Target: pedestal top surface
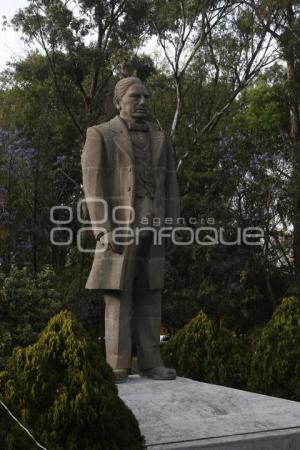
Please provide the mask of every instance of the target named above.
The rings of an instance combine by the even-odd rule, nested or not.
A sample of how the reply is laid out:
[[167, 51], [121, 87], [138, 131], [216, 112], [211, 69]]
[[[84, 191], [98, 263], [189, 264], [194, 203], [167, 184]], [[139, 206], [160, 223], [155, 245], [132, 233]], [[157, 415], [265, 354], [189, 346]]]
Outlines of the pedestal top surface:
[[[220, 386], [203, 383], [179, 377], [175, 380], [169, 381], [159, 381], [142, 378], [137, 375], [132, 375], [126, 383], [118, 385], [119, 394], [138, 419], [141, 431], [146, 438], [147, 448], [157, 448], [163, 445], [168, 446], [173, 443], [197, 441], [208, 442], [212, 440], [234, 440], [258, 436], [263, 433], [282, 435], [289, 433], [300, 433], [300, 403]], [[192, 448], [192, 447], [179, 447], [177, 448]]]

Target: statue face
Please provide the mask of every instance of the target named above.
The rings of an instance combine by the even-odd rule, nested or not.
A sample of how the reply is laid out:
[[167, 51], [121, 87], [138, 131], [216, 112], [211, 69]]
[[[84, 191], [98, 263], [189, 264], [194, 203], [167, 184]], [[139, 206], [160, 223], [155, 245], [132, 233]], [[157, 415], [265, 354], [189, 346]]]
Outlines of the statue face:
[[129, 87], [124, 95], [121, 99], [118, 105], [120, 113], [120, 117], [126, 120], [146, 120], [148, 116], [149, 112], [149, 101], [150, 95], [146, 87], [142, 84], [137, 83]]

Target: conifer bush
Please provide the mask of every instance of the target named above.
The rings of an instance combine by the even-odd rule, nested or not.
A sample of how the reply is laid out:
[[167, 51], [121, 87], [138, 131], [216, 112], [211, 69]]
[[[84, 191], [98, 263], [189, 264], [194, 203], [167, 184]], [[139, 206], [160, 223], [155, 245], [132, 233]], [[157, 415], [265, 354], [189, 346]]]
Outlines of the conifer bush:
[[261, 333], [257, 338], [254, 344], [249, 381], [249, 389], [253, 391], [269, 395], [300, 401], [300, 300], [296, 297], [289, 297], [284, 299], [274, 312], [270, 322], [263, 328]]
[[[140, 433], [137, 421], [132, 413], [118, 396], [117, 388], [114, 382], [113, 372], [102, 357], [97, 344], [88, 337], [70, 312], [63, 311], [51, 319], [35, 344], [24, 348], [16, 348], [8, 363], [5, 371], [0, 374], [0, 398], [11, 410], [21, 423], [29, 429], [40, 444], [50, 450], [139, 450], [143, 448], [143, 438]], [[36, 446], [24, 432], [4, 411], [0, 404], [0, 448], [7, 450], [32, 450]]]
[[194, 379], [195, 380], [241, 388], [246, 387], [246, 382], [248, 363], [248, 353], [244, 344], [233, 332], [225, 329], [218, 330], [209, 318], [201, 310], [196, 317], [192, 319], [189, 323], [177, 332], [163, 348], [162, 352], [166, 363], [172, 365], [176, 368], [178, 375]]

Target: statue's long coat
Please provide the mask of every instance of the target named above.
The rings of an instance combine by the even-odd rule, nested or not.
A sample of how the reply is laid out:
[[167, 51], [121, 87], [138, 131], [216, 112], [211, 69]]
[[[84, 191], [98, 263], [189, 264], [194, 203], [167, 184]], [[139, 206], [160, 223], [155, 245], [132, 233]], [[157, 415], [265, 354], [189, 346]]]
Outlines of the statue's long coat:
[[[117, 219], [123, 219], [122, 225], [115, 224], [112, 218], [112, 210], [113, 206], [126, 207], [133, 207], [135, 191], [135, 169], [133, 149], [127, 125], [117, 116], [108, 122], [88, 128], [86, 140], [82, 155], [83, 186], [89, 214], [95, 238], [99, 233], [99, 228], [103, 228], [108, 232], [117, 227], [126, 226], [130, 220], [130, 209], [120, 208], [117, 213]], [[174, 226], [179, 215], [179, 198], [176, 171], [172, 147], [165, 133], [157, 129], [154, 124], [148, 123], [151, 142], [152, 156], [156, 189], [154, 201], [154, 216], [160, 219], [163, 226], [169, 226], [170, 218], [166, 225], [163, 220], [167, 217], [172, 218]], [[99, 253], [95, 252], [92, 268], [86, 285], [87, 289], [124, 289], [125, 271], [132, 252], [132, 246], [123, 246], [122, 255], [109, 249]], [[148, 288], [153, 289], [159, 289], [163, 287], [164, 270], [164, 245], [152, 245], [147, 263]], [[105, 221], [105, 213], [102, 199], [106, 201], [108, 206], [108, 214]], [[96, 250], [103, 246], [102, 239], [96, 243]]]

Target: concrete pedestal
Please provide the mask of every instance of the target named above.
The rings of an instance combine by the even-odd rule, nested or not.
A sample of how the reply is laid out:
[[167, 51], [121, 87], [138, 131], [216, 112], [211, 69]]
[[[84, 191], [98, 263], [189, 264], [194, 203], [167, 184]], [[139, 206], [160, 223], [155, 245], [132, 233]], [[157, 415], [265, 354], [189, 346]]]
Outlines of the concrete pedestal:
[[118, 386], [120, 396], [138, 419], [141, 431], [146, 439], [147, 449], [152, 450], [255, 450], [300, 450], [300, 403], [261, 395], [215, 385], [197, 382], [183, 378], [178, 378], [173, 381], [158, 381], [142, 378], [137, 375], [132, 375], [127, 382]]

